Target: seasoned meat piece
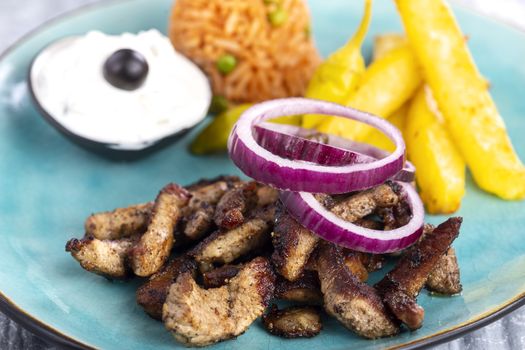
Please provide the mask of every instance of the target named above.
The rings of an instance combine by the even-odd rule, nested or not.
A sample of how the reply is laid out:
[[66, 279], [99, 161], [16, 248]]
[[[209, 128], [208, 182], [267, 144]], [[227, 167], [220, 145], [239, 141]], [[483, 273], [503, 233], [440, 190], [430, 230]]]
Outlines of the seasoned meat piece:
[[363, 262], [363, 254], [349, 249], [343, 248], [342, 250], [344, 263], [351, 273], [356, 277], [362, 282], [366, 282], [368, 278], [368, 272]]
[[355, 275], [350, 272], [344, 263], [341, 248], [333, 244], [324, 241], [319, 244], [316, 264], [324, 300], [324, 307], [327, 313], [338, 319], [344, 326], [362, 336], [371, 339], [394, 335], [399, 331], [399, 327], [389, 314], [376, 290], [366, 284], [359, 281]]
[[385, 259], [383, 255], [376, 254], [372, 254], [364, 253], [360, 252], [360, 256], [362, 264], [364, 265], [367, 271], [368, 272], [372, 272], [380, 270], [383, 266]]
[[424, 224], [423, 229], [423, 234], [421, 238], [419, 239], [421, 240], [429, 234], [433, 233], [435, 226], [431, 224]]
[[377, 214], [381, 219], [383, 223], [383, 229], [386, 230], [392, 230], [399, 226], [398, 225], [398, 224], [395, 216], [393, 207], [385, 207], [381, 208], [378, 208], [376, 212], [377, 212]]
[[217, 203], [230, 187], [226, 181], [217, 181], [194, 190], [191, 192], [192, 196], [187, 206], [182, 209], [183, 220], [183, 231], [185, 235], [192, 240], [197, 240], [210, 231], [213, 227], [213, 219]]
[[413, 330], [421, 327], [424, 319], [425, 312], [423, 308], [417, 304], [417, 302], [415, 298], [408, 295], [402, 290], [393, 290], [393, 291], [385, 294], [383, 298], [384, 303], [388, 306], [398, 319], [402, 321], [409, 329]]
[[[319, 239], [316, 235], [312, 233], [287, 214], [285, 210], [282, 209], [277, 212], [276, 223], [273, 236], [273, 242], [275, 250], [273, 255], [272, 260], [278, 272], [285, 277], [292, 281], [300, 276], [311, 253], [314, 249]], [[398, 197], [390, 185], [385, 184], [363, 192], [341, 199], [336, 200], [330, 196], [321, 194], [316, 194], [316, 199], [335, 214], [339, 216], [343, 219], [366, 227], [378, 229], [378, 225], [374, 221], [363, 218], [370, 214], [378, 207], [397, 204]], [[366, 270], [362, 269], [361, 278], [365, 278]]]
[[362, 227], [375, 230], [381, 230], [384, 228], [383, 227], [382, 223], [366, 217], [365, 218], [359, 219], [354, 222], [354, 224], [355, 224]]
[[68, 252], [76, 259], [85, 270], [110, 278], [124, 278], [128, 276], [130, 270], [126, 263], [127, 258], [131, 251], [133, 246], [139, 238], [135, 237], [129, 237], [116, 240], [101, 240], [91, 237], [87, 237], [82, 239], [72, 239], [67, 242], [65, 249]]
[[452, 295], [460, 293], [462, 290], [462, 286], [460, 282], [460, 272], [454, 248], [450, 247], [446, 253], [441, 257], [432, 271], [429, 275], [426, 284], [426, 288], [431, 291], [447, 295]]
[[86, 236], [90, 236], [102, 240], [112, 240], [131, 236], [146, 231], [150, 213], [153, 206], [153, 202], [148, 202], [131, 206], [124, 208], [118, 208], [112, 211], [102, 212], [93, 214], [88, 217], [85, 222], [85, 228]]
[[396, 220], [396, 227], [401, 227], [407, 225], [410, 220], [412, 216], [412, 213], [409, 205], [406, 200], [401, 200], [393, 207], [394, 215], [394, 216]]
[[188, 214], [184, 216], [183, 232], [185, 236], [192, 240], [197, 240], [201, 238], [207, 234], [213, 227], [213, 217], [215, 210], [215, 206], [210, 204], [206, 202], [199, 201], [193, 205], [191, 209], [189, 207], [187, 211], [184, 211]]
[[176, 280], [179, 275], [183, 273], [188, 272], [194, 276], [196, 271], [196, 264], [194, 260], [185, 255], [182, 255], [172, 260], [164, 266], [162, 270], [151, 276], [149, 280], [138, 288], [136, 292], [136, 299], [138, 304], [143, 307], [145, 312], [154, 319], [161, 320], [162, 318], [162, 308], [167, 296], [169, 288]]
[[176, 282], [170, 288], [168, 296], [163, 308], [163, 320], [167, 329], [171, 332], [178, 341], [190, 346], [204, 346], [235, 337], [243, 333], [257, 317], [261, 316], [273, 295], [275, 277], [268, 259], [259, 257], [246, 264], [237, 275], [226, 285], [219, 288], [203, 289], [195, 282], [190, 273], [185, 273], [179, 276]]
[[415, 308], [415, 299], [427, 280], [430, 273], [458, 235], [462, 220], [459, 216], [449, 219], [435, 228], [433, 233], [427, 235], [423, 239], [407, 250], [394, 267], [376, 286], [382, 296], [384, 301], [397, 318], [407, 325], [411, 329], [416, 329], [421, 327], [423, 320], [423, 313], [421, 308]]
[[276, 217], [276, 222], [272, 240], [274, 248], [274, 252], [272, 256], [272, 261], [277, 271], [288, 280], [293, 281], [299, 279], [304, 270], [305, 266], [319, 239], [317, 235], [314, 234], [300, 224], [281, 207], [277, 212]]
[[[143, 233], [146, 231], [149, 220], [149, 216], [155, 202], [147, 202], [149, 203], [138, 204], [123, 208], [118, 208], [111, 211], [95, 213], [89, 216], [85, 222], [85, 228], [86, 236], [91, 236], [100, 239], [117, 239]], [[221, 176], [214, 179], [200, 181], [187, 187], [191, 193], [202, 201], [210, 201], [216, 204], [224, 192], [218, 193], [213, 189], [219, 190], [225, 185], [229, 188], [240, 182], [239, 178], [235, 176]], [[198, 226], [203, 222], [200, 216], [194, 220], [193, 226]], [[214, 200], [213, 197], [220, 196]]]
[[202, 271], [206, 271], [211, 269], [213, 263], [227, 264], [232, 262], [243, 255], [247, 253], [263, 246], [270, 238], [269, 234], [272, 228], [272, 223], [274, 215], [274, 207], [270, 206], [261, 209], [257, 211], [253, 218], [236, 228], [229, 231], [217, 231], [213, 233], [196, 246], [191, 253], [200, 265]]
[[230, 190], [224, 194], [217, 205], [214, 217], [214, 221], [218, 227], [226, 229], [232, 229], [237, 227], [244, 222], [244, 215], [257, 204], [258, 199], [257, 194], [257, 182], [247, 182], [249, 183], [244, 183]]
[[320, 202], [325, 208], [330, 209], [336, 204], [336, 202], [333, 197], [327, 194], [326, 194], [318, 193], [320, 194], [315, 194], [314, 196], [318, 202]]
[[259, 186], [257, 190], [257, 206], [261, 207], [276, 203], [279, 197], [279, 193], [278, 190], [272, 187], [264, 185], [259, 184]]
[[131, 264], [135, 274], [142, 277], [149, 276], [158, 271], [166, 261], [170, 253], [174, 243], [173, 232], [181, 215], [180, 208], [186, 205], [189, 200], [190, 196], [186, 190], [175, 184], [169, 184], [162, 189], [156, 199], [151, 214], [147, 231], [142, 236], [139, 242], [133, 250]]
[[412, 215], [411, 210], [408, 204], [405, 200], [401, 199], [395, 206], [391, 207], [386, 207], [378, 208], [377, 213], [382, 220], [384, 224], [384, 230], [392, 230], [403, 226], [407, 224], [410, 220]]
[[241, 267], [234, 265], [225, 265], [220, 267], [204, 273], [202, 274], [203, 280], [203, 284], [205, 288], [217, 288], [222, 286], [228, 283], [231, 279], [237, 275], [241, 268]]
[[275, 289], [275, 298], [278, 299], [302, 303], [317, 305], [322, 305], [323, 297], [320, 288], [319, 280], [316, 271], [305, 271], [301, 277], [294, 281], [289, 281], [283, 277], [278, 275], [277, 277]]
[[189, 191], [194, 191], [215, 183], [220, 182], [226, 182], [228, 185], [228, 187], [232, 187], [236, 184], [242, 181], [240, 179], [238, 176], [222, 175], [221, 175], [214, 178], [208, 179], [202, 179], [194, 183], [190, 184], [184, 187]]
[[320, 315], [316, 308], [309, 306], [300, 306], [290, 307], [279, 310], [275, 304], [270, 307], [269, 312], [262, 316], [263, 325], [269, 333], [286, 338], [298, 338], [302, 337], [309, 338], [313, 337], [319, 334], [322, 329], [322, 325]]
[[358, 193], [342, 199], [338, 199], [336, 204], [333, 205], [330, 209], [331, 212], [343, 219], [350, 222], [354, 222], [370, 214], [380, 207], [390, 207], [396, 205], [398, 201], [398, 196], [389, 184], [383, 184], [368, 190], [362, 191]]

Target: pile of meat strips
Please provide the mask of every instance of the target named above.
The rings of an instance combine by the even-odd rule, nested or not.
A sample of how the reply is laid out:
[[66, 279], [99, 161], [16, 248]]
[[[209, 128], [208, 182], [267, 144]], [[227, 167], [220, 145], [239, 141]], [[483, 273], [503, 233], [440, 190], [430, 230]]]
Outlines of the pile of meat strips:
[[[84, 269], [111, 279], [127, 279], [133, 276], [149, 278], [136, 292], [137, 301], [151, 317], [161, 320], [178, 341], [191, 346], [203, 346], [240, 336], [260, 315], [265, 328], [272, 334], [288, 338], [316, 336], [322, 329], [320, 314], [322, 309], [352, 331], [367, 339], [397, 335], [403, 323], [410, 330], [421, 327], [425, 311], [415, 301], [423, 286], [431, 291], [451, 295], [461, 291], [457, 261], [451, 243], [458, 236], [461, 218], [451, 218], [435, 228], [427, 224], [423, 239], [402, 253], [392, 270], [375, 286], [365, 284], [369, 273], [381, 269], [385, 261], [394, 257], [352, 251], [322, 240], [295, 221], [280, 204], [277, 190], [252, 181], [248, 182], [232, 176], [223, 176], [212, 180], [204, 180], [186, 187], [170, 184], [161, 189], [155, 201], [91, 215], [85, 222], [85, 238], [70, 240], [65, 247]], [[318, 200], [333, 213], [346, 220], [375, 229], [391, 229], [405, 224], [411, 214], [394, 183], [388, 182], [369, 190], [338, 196], [317, 195]], [[274, 300], [285, 300], [294, 306], [279, 309], [276, 305], [268, 306]]]

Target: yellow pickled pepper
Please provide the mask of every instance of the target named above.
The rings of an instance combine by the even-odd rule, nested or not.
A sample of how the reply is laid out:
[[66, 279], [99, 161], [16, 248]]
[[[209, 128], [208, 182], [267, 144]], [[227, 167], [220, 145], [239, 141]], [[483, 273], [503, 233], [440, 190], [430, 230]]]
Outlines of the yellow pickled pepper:
[[[360, 79], [365, 70], [365, 64], [364, 59], [361, 53], [361, 47], [369, 27], [372, 11], [372, 0], [365, 0], [365, 5], [364, 14], [358, 29], [352, 38], [342, 47], [332, 54], [318, 67], [310, 81], [305, 94], [305, 97], [323, 100], [342, 104], [346, 102], [357, 86]], [[302, 119], [302, 126], [308, 128], [314, 128], [320, 124], [328, 116], [322, 115], [304, 115]]]
[[203, 130], [199, 134], [193, 141], [190, 146], [190, 151], [195, 154], [199, 155], [212, 153], [226, 151], [227, 147], [227, 141], [231, 130], [243, 112], [253, 105], [251, 104], [242, 104], [229, 109], [223, 112], [213, 119], [211, 123]]
[[[365, 72], [355, 93], [351, 95], [346, 104], [351, 107], [385, 118], [397, 110], [410, 99], [421, 83], [422, 79], [418, 63], [409, 45], [404, 45], [392, 50], [371, 64]], [[317, 127], [319, 131], [336, 135], [358, 141], [363, 141], [372, 128], [366, 124], [343, 118], [328, 117]]]

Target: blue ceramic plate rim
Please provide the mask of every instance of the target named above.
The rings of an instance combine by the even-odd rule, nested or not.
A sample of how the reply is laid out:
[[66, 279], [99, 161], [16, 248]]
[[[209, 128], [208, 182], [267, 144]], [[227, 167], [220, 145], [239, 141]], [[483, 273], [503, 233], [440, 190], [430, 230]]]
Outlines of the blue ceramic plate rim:
[[[520, 293], [506, 302], [488, 310], [479, 316], [457, 325], [424, 337], [388, 348], [389, 349], [418, 349], [447, 342], [494, 322], [515, 310], [525, 305], [525, 293]], [[79, 349], [96, 349], [58, 330], [36, 318], [19, 307], [0, 290], [0, 310], [20, 325], [43, 339], [52, 345], [63, 347]], [[44, 22], [21, 37], [0, 54], [0, 62], [8, 55], [40, 32], [60, 22], [68, 20], [86, 12], [121, 3], [130, 2], [134, 0], [106, 0], [100, 2], [87, 4], [61, 14]], [[493, 18], [460, 4], [453, 4], [486, 20], [499, 23], [521, 31], [521, 29], [511, 23]]]

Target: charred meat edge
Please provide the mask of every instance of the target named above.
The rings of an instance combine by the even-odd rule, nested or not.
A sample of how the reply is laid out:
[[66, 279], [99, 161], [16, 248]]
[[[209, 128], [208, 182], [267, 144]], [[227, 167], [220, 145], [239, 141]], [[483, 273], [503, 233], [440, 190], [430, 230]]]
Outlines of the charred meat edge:
[[226, 192], [219, 201], [216, 207], [214, 218], [215, 224], [219, 227], [225, 229], [232, 229], [238, 227], [244, 222], [246, 213], [256, 206], [258, 200], [257, 193], [258, 186], [257, 183], [252, 181], [253, 182], [243, 183]]
[[190, 198], [190, 194], [183, 188], [175, 184], [169, 184], [162, 189], [156, 199], [151, 214], [147, 231], [142, 235], [138, 244], [134, 247], [131, 258], [131, 265], [135, 274], [142, 277], [149, 276], [158, 271], [164, 264], [167, 260], [173, 246], [174, 240], [173, 232], [180, 218], [181, 214], [180, 208], [186, 205]]
[[302, 338], [300, 337], [310, 338], [319, 334], [322, 329], [322, 324], [319, 312], [315, 307], [309, 306], [295, 306], [289, 307], [279, 310], [275, 304], [273, 304], [268, 312], [262, 316], [262, 321], [265, 328], [268, 332], [274, 335], [286, 338]]
[[341, 248], [331, 243], [322, 241], [316, 253], [317, 258], [316, 265], [324, 298], [324, 307], [327, 313], [335, 317], [346, 327], [361, 336], [372, 339], [394, 335], [398, 333], [399, 329], [397, 322], [392, 318], [375, 289], [360, 281], [344, 264]]
[[194, 278], [196, 274], [196, 264], [194, 260], [185, 255], [182, 255], [172, 260], [165, 265], [162, 270], [151, 276], [149, 280], [138, 288], [136, 292], [136, 298], [137, 302], [144, 310], [151, 317], [158, 320], [162, 320], [162, 308], [167, 296], [169, 288], [176, 280], [179, 275], [188, 271]]
[[277, 276], [275, 291], [275, 298], [283, 300], [315, 305], [322, 305], [323, 301], [323, 296], [321, 292], [318, 276], [316, 271], [305, 270], [302, 276], [298, 279], [294, 281], [290, 281], [281, 276]]
[[424, 319], [424, 310], [416, 303], [415, 299], [427, 280], [430, 273], [458, 235], [462, 220], [460, 217], [454, 217], [449, 219], [435, 228], [433, 233], [427, 235], [423, 239], [407, 250], [394, 267], [376, 286], [386, 304], [395, 316], [409, 328], [413, 330], [421, 327]]
[[87, 237], [82, 239], [72, 239], [67, 242], [65, 250], [70, 253], [80, 264], [86, 270], [113, 279], [122, 279], [128, 277], [130, 270], [127, 261], [129, 255], [134, 245], [139, 237], [129, 237], [118, 240], [101, 240], [91, 237]]
[[166, 327], [179, 342], [191, 346], [204, 346], [236, 337], [246, 331], [255, 319], [262, 315], [273, 295], [275, 277], [268, 259], [259, 257], [246, 264], [228, 284], [219, 288], [205, 289], [199, 286], [192, 277], [190, 273], [183, 273], [170, 288], [168, 296], [163, 308], [163, 320]]
[[217, 288], [222, 286], [228, 283], [232, 278], [236, 276], [242, 267], [235, 265], [224, 265], [215, 269], [202, 273], [202, 281], [205, 288]]

